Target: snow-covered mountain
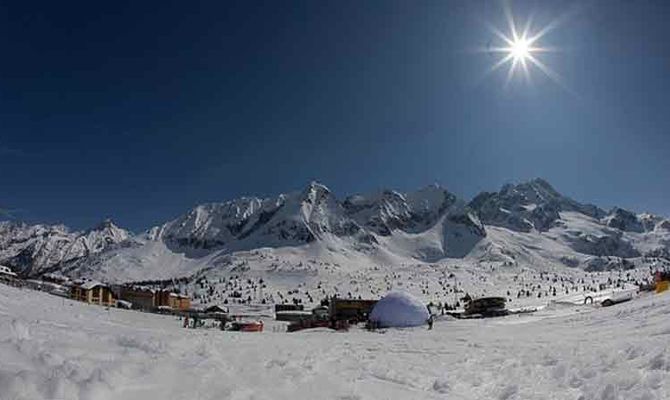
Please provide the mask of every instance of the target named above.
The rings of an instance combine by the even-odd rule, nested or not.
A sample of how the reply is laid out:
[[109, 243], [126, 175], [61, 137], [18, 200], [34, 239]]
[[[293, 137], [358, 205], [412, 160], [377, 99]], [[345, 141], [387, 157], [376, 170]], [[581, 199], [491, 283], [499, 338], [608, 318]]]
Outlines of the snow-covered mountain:
[[84, 232], [72, 232], [66, 227], [62, 225], [31, 225], [8, 221], [0, 221], [0, 263], [10, 266], [17, 272], [23, 275], [36, 275], [72, 261], [84, 258], [116, 248], [123, 244], [132, 242], [132, 235], [127, 231], [118, 227], [110, 220], [106, 220], [97, 226]]
[[601, 218], [606, 215], [604, 211], [593, 205], [580, 203], [560, 194], [546, 181], [538, 178], [518, 185], [507, 184], [503, 186], [499, 192], [484, 192], [476, 196], [469, 204], [479, 215], [484, 224], [505, 227], [515, 231], [528, 232], [533, 230], [545, 231], [551, 228], [560, 218], [559, 212], [577, 212], [592, 218]]
[[443, 214], [459, 200], [454, 195], [436, 185], [432, 185], [412, 193], [404, 194], [394, 191], [386, 190], [366, 196], [358, 195], [351, 196], [345, 199], [343, 206], [348, 216], [361, 226], [376, 234], [383, 236], [390, 236], [394, 230], [400, 230], [409, 233], [415, 233], [423, 231], [433, 226]]
[[37, 275], [46, 271], [57, 271], [76, 276], [93, 276], [109, 280], [143, 280], [190, 276], [197, 273], [240, 265], [263, 270], [318, 274], [322, 265], [335, 265], [350, 271], [361, 265], [399, 265], [453, 260], [474, 263], [503, 263], [509, 265], [554, 265], [592, 269], [612, 268], [622, 264], [622, 260], [650, 256], [670, 257], [670, 220], [649, 214], [637, 214], [617, 208], [608, 212], [596, 206], [581, 203], [561, 194], [543, 179], [505, 185], [497, 192], [482, 192], [468, 203], [441, 187], [433, 185], [408, 193], [387, 190], [349, 196], [341, 200], [322, 184], [313, 182], [301, 190], [269, 198], [243, 197], [225, 202], [200, 205], [173, 220], [135, 236], [108, 221], [86, 232], [70, 232], [65, 226], [29, 225], [12, 222], [0, 222], [0, 262], [11, 266], [24, 275]]
[[407, 194], [387, 190], [370, 195], [351, 196], [340, 202], [326, 186], [312, 181], [304, 190], [281, 195], [273, 199], [262, 199], [247, 197], [222, 203], [208, 204], [198, 206], [184, 215], [161, 226], [150, 229], [146, 236], [150, 240], [161, 240], [173, 250], [191, 255], [203, 255], [215, 250], [229, 252], [248, 250], [266, 247], [278, 248], [304, 245], [316, 242], [323, 243], [333, 243], [345, 241], [359, 249], [373, 250], [380, 244], [378, 238], [391, 236], [396, 232], [411, 234], [419, 234], [432, 228], [448, 215], [451, 224], [471, 226], [477, 235], [485, 236], [485, 230], [474, 215], [469, 215], [465, 208], [464, 203], [443, 188], [432, 186]]
[[177, 250], [201, 250], [224, 249], [230, 251], [267, 247], [298, 246], [318, 240], [325, 240], [329, 236], [351, 237], [361, 232], [360, 227], [345, 215], [345, 211], [342, 206], [324, 185], [313, 182], [302, 191], [279, 195], [276, 199], [262, 199], [245, 197], [232, 201], [198, 206], [184, 215], [159, 227], [153, 228], [147, 233], [150, 240], [162, 240]]

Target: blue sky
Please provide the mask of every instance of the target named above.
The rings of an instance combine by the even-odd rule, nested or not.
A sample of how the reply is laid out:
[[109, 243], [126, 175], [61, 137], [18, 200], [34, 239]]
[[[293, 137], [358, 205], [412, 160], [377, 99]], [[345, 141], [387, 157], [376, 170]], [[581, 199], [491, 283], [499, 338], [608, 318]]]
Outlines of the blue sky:
[[502, 183], [543, 176], [565, 194], [606, 207], [615, 205], [669, 215], [670, 125], [668, 98], [670, 91], [670, 6], [665, 2], [593, 1], [589, 3], [511, 1], [514, 17], [522, 24], [532, 12], [536, 28], [562, 17], [562, 22], [540, 40], [540, 44], [561, 50], [538, 57], [561, 76], [566, 89], [532, 68], [530, 84], [519, 75], [505, 86], [505, 68], [484, 76], [497, 57], [473, 50], [487, 46], [495, 39], [486, 22], [506, 30], [502, 3], [493, 1], [337, 1], [141, 2], [17, 2], [0, 5], [0, 183], [0, 209], [15, 209], [15, 217], [33, 222], [62, 222], [80, 230], [108, 217], [135, 231], [163, 222], [202, 202], [225, 200], [247, 194], [266, 196], [298, 189], [314, 179], [326, 183], [338, 196], [388, 187], [406, 191], [436, 182], [467, 199], [482, 190], [496, 190]]

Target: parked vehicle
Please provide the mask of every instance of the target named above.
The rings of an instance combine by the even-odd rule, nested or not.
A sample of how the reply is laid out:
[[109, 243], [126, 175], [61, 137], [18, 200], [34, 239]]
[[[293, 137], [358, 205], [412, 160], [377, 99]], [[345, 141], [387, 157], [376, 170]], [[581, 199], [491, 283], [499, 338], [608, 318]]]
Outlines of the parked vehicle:
[[263, 322], [261, 321], [255, 322], [257, 321], [250, 322], [246, 322], [236, 321], [231, 323], [231, 327], [229, 330], [233, 331], [248, 332], [263, 332]]
[[465, 305], [465, 315], [480, 315], [484, 317], [503, 316], [509, 313], [505, 306], [506, 299], [503, 297], [485, 297], [483, 298], [473, 299]]
[[621, 293], [614, 294], [610, 297], [606, 299], [605, 299], [600, 303], [602, 307], [607, 307], [632, 300], [633, 296], [632, 292], [625, 292]]

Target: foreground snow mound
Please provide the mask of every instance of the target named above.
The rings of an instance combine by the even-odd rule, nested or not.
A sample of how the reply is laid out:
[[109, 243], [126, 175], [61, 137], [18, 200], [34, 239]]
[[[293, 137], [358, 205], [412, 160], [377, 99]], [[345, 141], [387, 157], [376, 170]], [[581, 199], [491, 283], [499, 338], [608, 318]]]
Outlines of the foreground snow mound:
[[381, 327], [411, 327], [424, 325], [430, 316], [426, 306], [419, 300], [406, 292], [398, 291], [389, 293], [376, 304], [371, 313], [369, 320]]

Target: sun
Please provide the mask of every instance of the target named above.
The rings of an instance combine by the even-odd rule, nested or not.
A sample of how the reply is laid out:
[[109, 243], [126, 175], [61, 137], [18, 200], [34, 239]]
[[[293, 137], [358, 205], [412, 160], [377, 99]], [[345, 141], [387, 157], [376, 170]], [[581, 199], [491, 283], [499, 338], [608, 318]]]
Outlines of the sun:
[[519, 60], [523, 60], [527, 59], [530, 55], [531, 51], [530, 45], [527, 39], [523, 38], [519, 38], [519, 39], [513, 42], [509, 48], [509, 52], [515, 59]]
[[509, 65], [505, 85], [509, 84], [513, 77], [521, 73], [530, 83], [530, 67], [536, 68], [564, 88], [561, 77], [545, 64], [540, 58], [542, 53], [555, 51], [556, 49], [541, 45], [541, 40], [546, 34], [557, 26], [559, 22], [558, 18], [535, 32], [532, 27], [532, 18], [528, 18], [523, 28], [520, 30], [508, 4], [504, 8], [509, 30], [505, 33], [492, 25], [487, 26], [496, 37], [490, 41], [485, 51], [490, 54], [500, 54], [500, 58], [490, 68], [487, 73], [491, 73], [505, 65]]

